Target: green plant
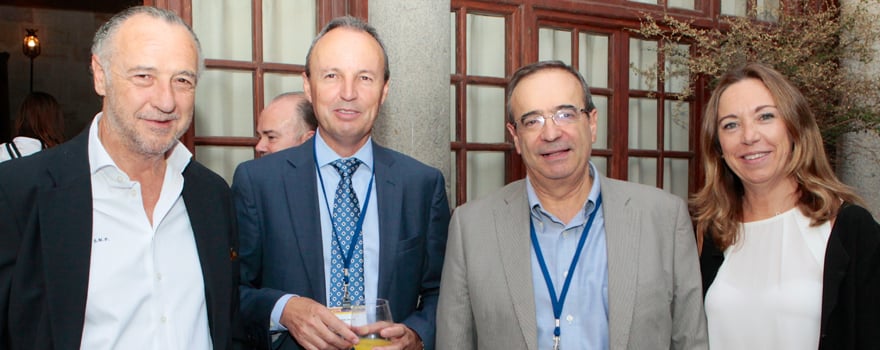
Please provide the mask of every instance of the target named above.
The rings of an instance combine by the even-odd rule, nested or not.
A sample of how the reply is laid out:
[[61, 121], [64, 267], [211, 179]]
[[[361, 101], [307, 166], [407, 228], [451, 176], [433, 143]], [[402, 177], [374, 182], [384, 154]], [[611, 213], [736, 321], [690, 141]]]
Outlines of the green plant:
[[745, 17], [723, 17], [719, 19], [724, 29], [697, 27], [692, 22], [665, 15], [658, 20], [649, 15], [644, 15], [638, 34], [649, 39], [658, 39], [664, 43], [677, 43], [686, 45], [661, 45], [658, 50], [666, 61], [665, 66], [641, 70], [631, 67], [647, 81], [663, 81], [671, 79], [686, 79], [690, 83], [677, 97], [679, 103], [694, 98], [694, 85], [704, 81], [714, 88], [714, 80], [730, 68], [746, 62], [756, 61], [771, 65], [790, 79], [809, 100], [823, 134], [827, 150], [833, 151], [840, 136], [848, 131], [869, 130], [880, 132], [880, 70], [870, 67], [877, 66], [878, 51], [876, 45], [880, 44], [880, 0], [853, 0], [845, 6], [838, 5], [837, 1], [795, 0], [779, 2], [785, 12], [771, 15], [772, 21], [755, 20], [757, 12]]

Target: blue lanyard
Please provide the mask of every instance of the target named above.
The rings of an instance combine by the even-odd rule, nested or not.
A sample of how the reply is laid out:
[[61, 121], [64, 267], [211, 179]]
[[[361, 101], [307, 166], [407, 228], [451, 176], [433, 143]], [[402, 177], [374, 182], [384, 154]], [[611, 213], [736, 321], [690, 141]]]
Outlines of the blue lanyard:
[[343, 259], [343, 274], [345, 289], [345, 295], [348, 296], [349, 276], [349, 271], [355, 247], [361, 233], [363, 224], [366, 214], [368, 204], [371, 197], [372, 188], [375, 171], [371, 171], [371, 175], [364, 203], [362, 208], [352, 236], [351, 241], [347, 249], [347, 253], [343, 251], [344, 245], [340, 242], [338, 233], [332, 223], [332, 208], [329, 204], [327, 197], [322, 175], [318, 164], [315, 145], [313, 149], [313, 156], [321, 187], [328, 213], [331, 217], [331, 229], [332, 235], [338, 246]]
[[531, 215], [530, 216], [530, 233], [532, 244], [550, 295], [555, 320], [554, 337], [554, 349], [558, 348], [559, 337], [561, 333], [560, 324], [560, 319], [563, 307], [572, 278], [583, 247], [591, 227], [602, 201], [601, 192], [584, 228], [564, 282], [561, 294], [558, 298], [539, 243]]

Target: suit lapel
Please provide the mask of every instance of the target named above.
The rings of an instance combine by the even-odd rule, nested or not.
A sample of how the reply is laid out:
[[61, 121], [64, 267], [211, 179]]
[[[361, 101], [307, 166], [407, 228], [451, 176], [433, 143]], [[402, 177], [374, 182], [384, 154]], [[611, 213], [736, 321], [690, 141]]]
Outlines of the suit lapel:
[[[320, 212], [317, 183], [316, 166], [313, 155], [314, 149], [314, 137], [301, 146], [294, 149], [288, 161], [289, 167], [285, 168], [281, 176], [288, 206], [290, 210], [289, 215], [293, 234], [292, 238], [299, 249], [299, 255], [302, 260], [303, 266], [324, 266], [323, 247]], [[325, 277], [323, 268], [317, 269], [306, 269], [308, 281], [316, 301], [322, 304], [326, 304]]]
[[88, 285], [92, 235], [92, 199], [89, 166], [87, 151], [88, 132], [86, 131], [56, 152], [54, 159], [47, 160], [50, 164], [48, 170], [55, 183], [53, 188], [38, 195], [38, 223], [46, 273], [46, 298], [50, 312], [51, 324], [55, 344], [80, 344], [84, 322]]
[[497, 207], [494, 213], [496, 236], [501, 253], [502, 268], [513, 303], [513, 307], [522, 333], [525, 338], [528, 350], [537, 350], [537, 335], [536, 314], [532, 281], [531, 264], [531, 245], [529, 235], [529, 212], [524, 181], [520, 181], [517, 188], [511, 190], [503, 206]]
[[231, 254], [226, 227], [215, 225], [220, 222], [212, 217], [216, 215], [235, 215], [231, 212], [227, 213], [204, 210], [205, 206], [201, 204], [207, 200], [214, 201], [223, 201], [220, 197], [209, 188], [205, 188], [204, 182], [194, 176], [191, 163], [183, 173], [184, 179], [184, 184], [182, 195], [194, 236], [202, 272], [205, 289], [205, 295], [214, 346], [219, 349], [225, 348], [225, 330], [219, 331], [220, 325], [226, 325], [228, 321], [219, 319], [225, 315], [229, 315], [230, 306], [227, 302], [233, 298], [225, 287], [232, 283], [227, 267], [230, 263]]
[[398, 184], [400, 180], [393, 170], [394, 160], [389, 151], [373, 142], [373, 149], [375, 176], [375, 187], [377, 204], [380, 246], [378, 286], [377, 295], [381, 297], [390, 297], [390, 281], [395, 265], [396, 267], [397, 247], [398, 243], [401, 238], [402, 208], [403, 194], [401, 188]]
[[603, 212], [605, 224], [608, 264], [609, 334], [609, 340], [612, 348], [627, 348], [637, 287], [637, 277], [638, 255], [641, 231], [639, 214], [629, 208], [629, 202], [633, 199], [627, 193], [620, 190], [617, 184], [605, 177], [601, 177], [600, 182], [603, 204]]

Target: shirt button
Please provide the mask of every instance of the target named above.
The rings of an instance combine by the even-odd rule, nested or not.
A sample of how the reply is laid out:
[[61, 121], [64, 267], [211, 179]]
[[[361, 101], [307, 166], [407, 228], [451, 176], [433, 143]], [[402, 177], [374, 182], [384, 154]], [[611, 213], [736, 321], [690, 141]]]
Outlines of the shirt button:
[[566, 316], [566, 320], [570, 323], [572, 323], [574, 319], [573, 315], [570, 314]]
[[157, 281], [161, 281], [162, 280], [162, 276], [161, 273], [157, 273], [156, 275], [156, 279]]
[[166, 323], [167, 319], [166, 316], [162, 316], [161, 319], [160, 317], [161, 323]]

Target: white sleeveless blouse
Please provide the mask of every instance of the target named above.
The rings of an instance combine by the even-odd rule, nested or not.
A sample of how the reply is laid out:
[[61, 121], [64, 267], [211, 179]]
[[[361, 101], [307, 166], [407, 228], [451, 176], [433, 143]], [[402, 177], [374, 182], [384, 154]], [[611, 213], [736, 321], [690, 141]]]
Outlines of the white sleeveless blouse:
[[795, 208], [771, 218], [743, 224], [740, 239], [724, 251], [725, 259], [706, 295], [705, 302], [710, 348], [714, 350], [741, 349], [817, 349], [819, 340], [824, 260], [825, 251], [831, 228], [830, 221], [816, 227], [809, 227], [810, 220]]

